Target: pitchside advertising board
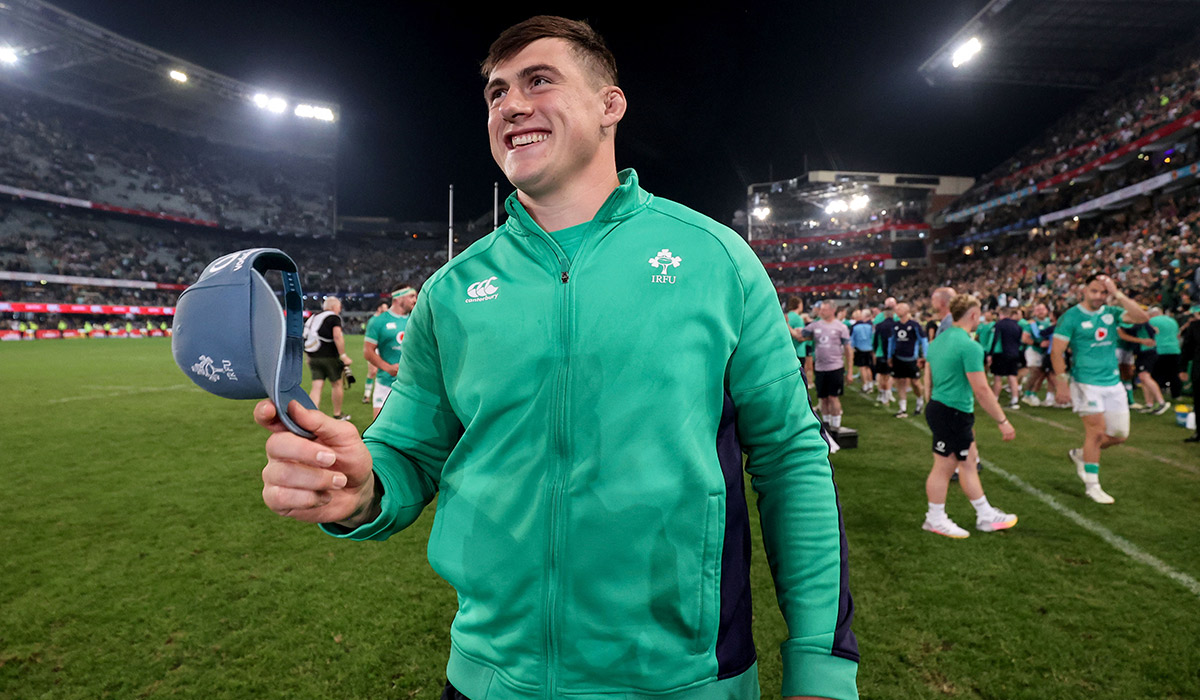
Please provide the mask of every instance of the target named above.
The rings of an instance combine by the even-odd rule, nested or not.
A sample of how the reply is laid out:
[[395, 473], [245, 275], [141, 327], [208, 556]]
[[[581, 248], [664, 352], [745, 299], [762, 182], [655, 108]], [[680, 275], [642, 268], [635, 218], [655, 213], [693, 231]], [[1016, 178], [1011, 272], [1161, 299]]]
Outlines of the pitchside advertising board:
[[[40, 303], [0, 302], [0, 313], [83, 314], [129, 317], [169, 317], [174, 315], [175, 307], [112, 305], [66, 304]], [[7, 328], [0, 329], [0, 341], [72, 338], [124, 338], [171, 337], [171, 328], [136, 328], [126, 330], [122, 321], [119, 328], [115, 322], [112, 329], [94, 329], [89, 335], [80, 330], [70, 329], [62, 331], [49, 329], [36, 331]], [[311, 312], [305, 311], [303, 315], [308, 316]]]
[[130, 331], [114, 328], [110, 330], [96, 329], [89, 334], [81, 330], [68, 329], [63, 331], [55, 330], [39, 330], [35, 331], [14, 329], [6, 329], [0, 330], [0, 341], [13, 341], [43, 339], [101, 338], [126, 338], [171, 337], [171, 330], [153, 329], [140, 329], [136, 328]]

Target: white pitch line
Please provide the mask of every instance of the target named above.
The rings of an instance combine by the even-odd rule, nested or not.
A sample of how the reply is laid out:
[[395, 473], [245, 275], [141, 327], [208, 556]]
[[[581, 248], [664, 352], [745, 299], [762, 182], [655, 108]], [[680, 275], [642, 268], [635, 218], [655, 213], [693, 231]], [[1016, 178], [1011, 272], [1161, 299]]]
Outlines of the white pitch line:
[[[1176, 461], [1127, 444], [1120, 446], [1134, 453], [1183, 470], [1193, 474], [1200, 474], [1200, 467]], [[1068, 427], [1060, 423], [1034, 415], [1022, 412], [1014, 412], [1009, 415], [1016, 415], [1069, 432], [1075, 432]]]
[[186, 384], [178, 384], [161, 387], [151, 387], [132, 390], [127, 390], [110, 392], [103, 394], [67, 397], [49, 400], [47, 404], [60, 404], [70, 402], [102, 399], [165, 391], [171, 391], [189, 388], [192, 385]]
[[[1064, 505], [1052, 496], [1037, 488], [1015, 475], [1010, 473], [987, 460], [980, 460], [989, 471], [1008, 481], [1027, 493], [1033, 496], [1078, 525], [1098, 536], [1110, 545], [1133, 559], [1146, 565], [1182, 585], [1195, 595], [1200, 597], [1200, 581], [1173, 568], [1168, 564], [1139, 548], [1131, 542]], [[905, 421], [930, 435], [931, 431], [927, 426], [917, 422]]]

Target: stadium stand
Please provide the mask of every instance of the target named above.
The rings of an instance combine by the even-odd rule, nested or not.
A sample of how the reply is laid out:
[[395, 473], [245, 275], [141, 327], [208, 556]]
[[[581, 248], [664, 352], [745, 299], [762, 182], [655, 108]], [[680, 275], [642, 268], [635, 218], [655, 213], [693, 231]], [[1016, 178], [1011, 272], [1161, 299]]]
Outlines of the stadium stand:
[[[1180, 39], [1147, 64], [1121, 74], [1090, 95], [1072, 111], [951, 201], [932, 202], [921, 213], [931, 227], [925, 265], [915, 259], [902, 270], [890, 261], [873, 285], [855, 294], [836, 294], [854, 305], [877, 304], [889, 296], [912, 302], [919, 311], [927, 308], [931, 289], [944, 285], [979, 295], [986, 308], [1043, 301], [1060, 311], [1077, 302], [1077, 285], [1091, 272], [1106, 271], [1143, 304], [1159, 304], [1169, 313], [1182, 313], [1200, 298], [1200, 188], [1196, 186], [1200, 163], [1200, 37]], [[774, 269], [786, 260], [828, 257], [828, 248], [819, 244], [801, 252], [775, 244], [756, 247], [772, 275], [791, 283]], [[818, 262], [817, 271], [828, 284], [859, 281], [859, 271], [851, 265], [824, 266]], [[885, 239], [866, 238], [849, 244], [848, 251], [867, 256], [893, 254]], [[1025, 82], [1043, 84], [1058, 78], [1032, 60], [1023, 69]], [[824, 216], [814, 234], [838, 227]], [[1067, 13], [1067, 3], [1057, 2], [1043, 11]], [[1078, 4], [1070, 10], [1081, 17], [1090, 10]]]
[[0, 127], [7, 137], [0, 141], [0, 184], [31, 191], [95, 201], [112, 206], [191, 219], [227, 228], [330, 236], [334, 227], [334, 169], [331, 163], [288, 153], [251, 151], [171, 131], [164, 128], [56, 102], [0, 83]]
[[[336, 200], [336, 150], [340, 108], [327, 101], [312, 102], [268, 92], [124, 38], [39, 0], [0, 5], [0, 27], [38, 50], [21, 52], [17, 68], [0, 71], [0, 310], [6, 325], [35, 324], [48, 328], [103, 323], [166, 323], [181, 290], [195, 280], [208, 262], [230, 251], [253, 247], [279, 247], [297, 260], [304, 290], [314, 299], [328, 294], [342, 297], [349, 332], [400, 281], [421, 282], [445, 261], [444, 224], [403, 224], [384, 219], [338, 218]], [[183, 70], [187, 75], [183, 83], [167, 75]], [[466, 222], [464, 245], [476, 222]]]

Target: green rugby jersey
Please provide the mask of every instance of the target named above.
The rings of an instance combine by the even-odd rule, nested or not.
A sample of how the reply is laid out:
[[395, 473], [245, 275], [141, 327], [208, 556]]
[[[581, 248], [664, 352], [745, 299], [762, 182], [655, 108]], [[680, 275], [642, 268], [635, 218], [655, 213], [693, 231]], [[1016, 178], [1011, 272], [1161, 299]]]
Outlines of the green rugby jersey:
[[994, 330], [995, 322], [981, 322], [977, 328], [977, 340], [986, 355], [992, 354], [992, 347], [994, 336]]
[[[365, 336], [366, 342], [372, 342], [377, 346], [376, 350], [385, 362], [393, 364], [398, 364], [402, 355], [401, 349], [409, 317], [395, 314], [389, 309], [381, 314], [371, 319], [367, 327]], [[389, 373], [381, 370], [377, 373], [376, 381], [383, 386], [390, 387], [394, 379]]]
[[984, 355], [982, 347], [972, 339], [968, 333], [960, 327], [953, 326], [935, 338], [928, 348], [926, 361], [929, 367], [932, 386], [931, 398], [947, 406], [966, 413], [974, 413], [974, 393], [966, 374], [970, 372], [984, 372]]
[[1116, 355], [1117, 327], [1124, 309], [1118, 306], [1104, 306], [1096, 312], [1089, 312], [1080, 303], [1067, 311], [1059, 318], [1053, 337], [1063, 339], [1069, 343], [1072, 356], [1070, 372], [1072, 378], [1078, 383], [1100, 386], [1111, 386], [1121, 383]]
[[857, 646], [852, 630], [845, 540], [828, 455], [770, 279], [751, 247], [729, 228], [638, 187], [636, 174], [627, 170], [582, 237], [578, 251], [571, 257], [533, 219], [514, 194], [507, 199], [508, 222], [445, 265], [424, 284], [407, 328], [399, 373], [380, 415], [364, 434], [382, 496], [380, 517], [352, 531], [325, 524], [326, 533], [354, 539], [384, 539], [406, 527], [438, 496], [427, 552], [431, 567], [457, 591], [459, 607], [452, 624], [447, 679], [472, 700], [663, 698], [682, 700], [759, 697], [749, 593], [750, 529], [743, 473], [755, 488], [765, 547], [789, 637], [781, 644], [784, 694], [856, 699]]

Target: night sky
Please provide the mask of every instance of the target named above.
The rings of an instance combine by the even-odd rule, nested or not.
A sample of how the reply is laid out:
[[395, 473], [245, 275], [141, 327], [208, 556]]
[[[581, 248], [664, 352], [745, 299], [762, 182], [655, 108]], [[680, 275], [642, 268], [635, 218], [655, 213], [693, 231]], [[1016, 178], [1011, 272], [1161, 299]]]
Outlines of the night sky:
[[618, 168], [635, 167], [648, 190], [681, 202], [726, 223], [744, 203], [747, 183], [799, 176], [804, 170], [829, 168], [977, 176], [1001, 162], [1086, 96], [1069, 90], [987, 85], [930, 88], [916, 68], [986, 4], [986, 0], [731, 3], [721, 8], [699, 7], [675, 14], [648, 14], [635, 3], [535, 5], [479, 12], [454, 3], [402, 2], [342, 3], [293, 0], [286, 3], [219, 0], [57, 0], [56, 5], [115, 32], [242, 81], [301, 97], [330, 99], [340, 103], [339, 214], [396, 217], [407, 221], [444, 219], [447, 183], [455, 184], [458, 218], [472, 218], [491, 211], [492, 182], [503, 178], [489, 155], [479, 66], [492, 40], [504, 27], [541, 12], [588, 20], [607, 40], [616, 57], [629, 108], [617, 135]]

